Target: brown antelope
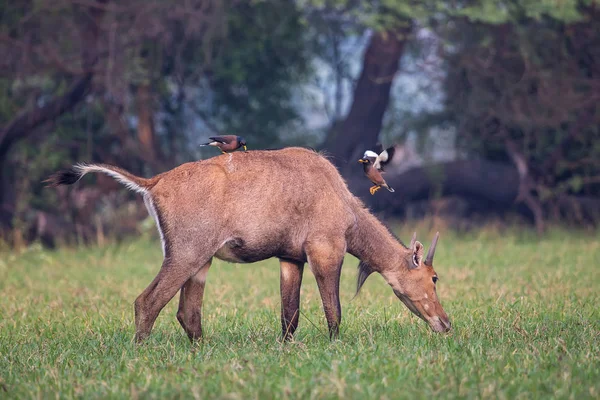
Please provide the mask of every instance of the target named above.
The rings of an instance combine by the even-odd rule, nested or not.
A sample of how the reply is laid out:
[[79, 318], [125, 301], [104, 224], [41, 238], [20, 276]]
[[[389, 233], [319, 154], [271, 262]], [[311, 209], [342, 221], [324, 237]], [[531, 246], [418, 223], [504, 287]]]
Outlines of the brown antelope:
[[341, 320], [339, 285], [343, 258], [346, 251], [360, 259], [357, 292], [371, 272], [380, 273], [403, 303], [437, 332], [450, 331], [451, 324], [438, 299], [436, 292], [437, 275], [432, 266], [437, 237], [423, 260], [423, 245], [414, 238], [407, 249], [349, 191], [344, 180], [332, 164], [316, 152], [300, 148], [287, 148], [282, 150], [239, 152], [185, 164], [148, 179], [139, 177], [117, 167], [98, 164], [79, 164], [51, 176], [47, 181], [52, 186], [73, 184], [87, 173], [98, 172], [106, 174], [142, 195], [149, 213], [155, 220], [160, 235], [164, 258], [160, 272], [135, 301], [136, 340], [142, 340], [148, 336], [159, 313], [180, 289], [180, 295], [177, 319], [192, 341], [202, 336], [201, 312], [206, 278], [213, 256], [229, 262], [250, 263], [273, 257], [280, 259], [281, 322], [283, 338], [289, 340], [297, 328], [299, 316], [299, 300], [304, 264], [308, 262], [318, 285], [331, 337], [337, 337]]

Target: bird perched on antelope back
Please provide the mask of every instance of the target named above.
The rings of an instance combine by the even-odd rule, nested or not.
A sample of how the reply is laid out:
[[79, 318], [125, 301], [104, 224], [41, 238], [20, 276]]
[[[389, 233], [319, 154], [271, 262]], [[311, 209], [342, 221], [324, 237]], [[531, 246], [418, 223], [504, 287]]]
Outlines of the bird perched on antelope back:
[[224, 153], [232, 152], [241, 147], [243, 147], [245, 152], [246, 150], [247, 152], [246, 141], [243, 137], [234, 135], [221, 135], [208, 138], [212, 141], [199, 145], [202, 146], [213, 146], [217, 147]]
[[370, 189], [370, 193], [373, 195], [381, 187], [385, 187], [389, 192], [394, 192], [394, 189], [387, 185], [380, 171], [375, 167], [375, 163], [377, 162], [378, 156], [375, 152], [369, 150], [364, 153], [362, 158], [357, 161], [363, 164], [365, 174], [374, 185]]

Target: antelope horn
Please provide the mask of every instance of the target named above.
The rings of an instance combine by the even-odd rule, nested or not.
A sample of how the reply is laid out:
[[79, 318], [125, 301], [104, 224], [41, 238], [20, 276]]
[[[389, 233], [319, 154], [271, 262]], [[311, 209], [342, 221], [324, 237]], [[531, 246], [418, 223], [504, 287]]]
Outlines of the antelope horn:
[[429, 266], [432, 266], [434, 256], [437, 243], [439, 236], [439, 232], [437, 232], [433, 240], [428, 252], [424, 263]]
[[414, 249], [415, 241], [416, 243], [416, 230], [413, 234], [410, 244], [410, 245], [409, 249]]

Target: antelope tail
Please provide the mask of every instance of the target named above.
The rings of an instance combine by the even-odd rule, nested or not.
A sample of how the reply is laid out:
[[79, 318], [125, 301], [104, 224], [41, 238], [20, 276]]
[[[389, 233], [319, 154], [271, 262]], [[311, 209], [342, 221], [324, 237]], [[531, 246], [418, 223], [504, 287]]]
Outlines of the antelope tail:
[[147, 194], [149, 189], [156, 183], [154, 179], [148, 179], [136, 176], [120, 168], [104, 164], [89, 164], [82, 163], [73, 165], [71, 168], [56, 172], [43, 182], [50, 187], [55, 187], [63, 185], [71, 185], [79, 181], [86, 173], [95, 172], [103, 173], [110, 176], [129, 189], [134, 191], [143, 195]]
[[167, 249], [163, 227], [159, 218], [161, 211], [155, 203], [149, 191], [158, 181], [157, 177], [148, 179], [136, 176], [123, 169], [117, 167], [104, 164], [87, 164], [82, 163], [73, 165], [71, 168], [56, 172], [43, 182], [50, 187], [55, 187], [63, 185], [71, 185], [79, 181], [86, 174], [92, 172], [97, 172], [105, 174], [111, 177], [131, 190], [143, 195], [145, 205], [149, 213], [154, 219], [160, 236], [163, 253], [166, 257]]

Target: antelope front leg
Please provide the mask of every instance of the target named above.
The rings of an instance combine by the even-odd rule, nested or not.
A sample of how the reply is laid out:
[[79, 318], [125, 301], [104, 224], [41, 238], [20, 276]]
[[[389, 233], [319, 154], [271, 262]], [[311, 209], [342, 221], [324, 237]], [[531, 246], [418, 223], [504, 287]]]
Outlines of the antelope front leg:
[[339, 326], [341, 322], [341, 306], [339, 296], [339, 288], [340, 272], [341, 268], [337, 268], [337, 271], [323, 275], [315, 275], [322, 300], [324, 311], [328, 325], [330, 339], [337, 339], [339, 336]]
[[177, 319], [191, 341], [194, 342], [202, 337], [202, 331], [201, 314], [205, 284], [208, 271], [210, 267], [212, 259], [200, 268], [196, 274], [187, 280], [181, 289], [179, 305], [177, 315]]
[[330, 339], [335, 339], [339, 337], [339, 326], [341, 322], [341, 308], [339, 296], [339, 287], [343, 257], [345, 252], [345, 246], [326, 243], [319, 243], [317, 244], [311, 244], [307, 251], [307, 255], [312, 271], [315, 276], [322, 300], [324, 311], [328, 324]]
[[280, 281], [281, 303], [281, 314], [282, 336], [283, 340], [291, 340], [298, 326], [299, 316], [299, 312], [300, 290], [302, 281], [304, 264], [280, 259]]

